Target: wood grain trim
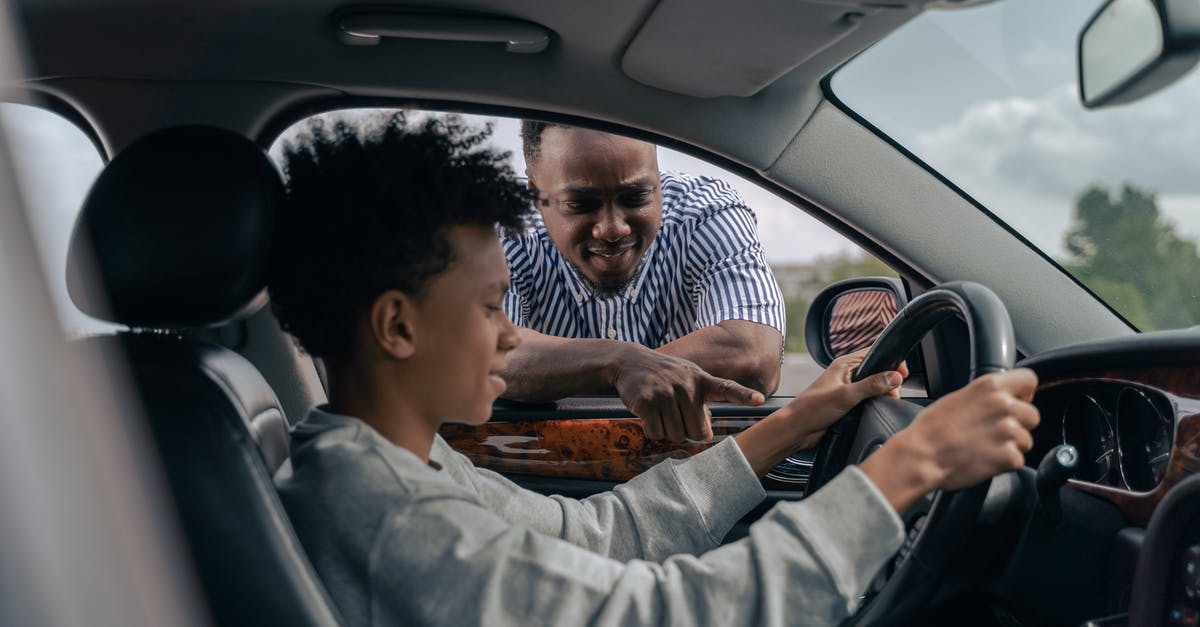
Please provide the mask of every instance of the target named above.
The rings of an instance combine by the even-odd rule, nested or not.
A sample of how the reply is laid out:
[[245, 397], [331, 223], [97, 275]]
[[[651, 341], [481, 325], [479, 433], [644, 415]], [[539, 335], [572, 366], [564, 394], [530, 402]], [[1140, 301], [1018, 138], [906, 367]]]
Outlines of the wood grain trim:
[[1099, 497], [1109, 501], [1116, 505], [1130, 522], [1141, 525], [1147, 525], [1154, 509], [1172, 487], [1193, 473], [1200, 471], [1200, 415], [1192, 414], [1177, 421], [1175, 434], [1167, 468], [1162, 480], [1154, 490], [1147, 492], [1135, 492], [1109, 486], [1098, 485], [1069, 479], [1068, 485], [1076, 489]]
[[[1151, 491], [1139, 492], [1075, 480], [1068, 480], [1069, 487], [1098, 497], [1113, 503], [1131, 524], [1146, 525], [1158, 504], [1175, 485], [1191, 474], [1200, 471], [1200, 413], [1180, 408], [1175, 417], [1175, 428], [1167, 469], [1161, 482]], [[1112, 369], [1074, 374], [1070, 377], [1043, 381], [1038, 390], [1075, 383], [1131, 384], [1144, 386], [1175, 400], [1200, 398], [1200, 367], [1153, 367], [1133, 369]]]
[[[466, 455], [476, 466], [508, 474], [521, 474], [555, 478], [620, 482], [627, 481], [665, 459], [690, 457], [711, 447], [726, 438], [739, 433], [760, 420], [761, 416], [742, 417], [713, 417], [714, 438], [710, 441], [679, 444], [646, 440], [639, 420], [632, 418], [608, 419], [576, 419], [500, 422], [491, 422], [476, 426], [452, 424], [443, 426], [440, 433], [452, 447]], [[771, 489], [785, 489], [768, 481], [764, 484]]]

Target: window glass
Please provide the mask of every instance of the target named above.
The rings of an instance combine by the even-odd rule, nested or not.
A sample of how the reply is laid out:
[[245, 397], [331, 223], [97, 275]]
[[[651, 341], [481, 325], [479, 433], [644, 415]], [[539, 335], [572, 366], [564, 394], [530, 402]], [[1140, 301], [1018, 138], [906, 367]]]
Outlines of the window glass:
[[62, 327], [70, 338], [109, 332], [120, 327], [90, 318], [79, 311], [69, 299], [66, 287], [66, 262], [68, 243], [74, 223], [87, 192], [104, 165], [101, 154], [82, 130], [64, 118], [52, 112], [32, 106], [10, 103], [0, 103], [0, 120], [10, 147], [19, 184], [41, 262]]
[[[724, 180], [736, 189], [756, 215], [759, 236], [769, 264], [776, 277], [786, 302], [786, 319], [785, 356], [778, 395], [792, 395], [804, 389], [822, 370], [808, 355], [804, 342], [804, 320], [810, 300], [824, 287], [835, 281], [856, 276], [897, 276], [891, 269], [836, 232], [763, 187], [707, 162], [663, 147], [658, 148], [659, 169], [694, 175], [705, 175]], [[476, 125], [493, 124], [493, 144], [511, 153], [515, 172], [525, 172], [525, 163], [521, 148], [520, 119], [465, 115], [466, 120]], [[364, 120], [382, 110], [359, 109], [326, 113], [323, 117], [349, 121]], [[284, 144], [304, 125], [304, 120], [281, 135], [270, 149], [273, 158], [280, 160]]]
[[927, 11], [846, 65], [832, 80], [833, 91], [846, 105], [955, 184], [1049, 256], [1142, 331], [1200, 324], [1200, 248], [1200, 115], [1200, 72], [1194, 71], [1156, 93], [1124, 105], [1088, 110], [1081, 106], [1077, 88], [1076, 46], [1080, 32], [1102, 0], [1009, 0], [950, 11]]

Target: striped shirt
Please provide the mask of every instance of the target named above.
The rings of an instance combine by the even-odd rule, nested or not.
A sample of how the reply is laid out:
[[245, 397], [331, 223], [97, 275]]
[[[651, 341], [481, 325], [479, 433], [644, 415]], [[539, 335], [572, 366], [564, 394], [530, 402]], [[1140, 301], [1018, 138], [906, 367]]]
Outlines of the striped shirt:
[[606, 338], [628, 341], [655, 348], [725, 320], [744, 320], [769, 325], [784, 333], [784, 304], [781, 292], [766, 260], [757, 235], [755, 215], [732, 186], [718, 179], [665, 172], [660, 174], [663, 203], [662, 226], [646, 251], [632, 280], [618, 294], [598, 295], [552, 243], [537, 212], [529, 228], [515, 237], [501, 236], [511, 275], [511, 286], [503, 306], [514, 323], [549, 335], [572, 338]]

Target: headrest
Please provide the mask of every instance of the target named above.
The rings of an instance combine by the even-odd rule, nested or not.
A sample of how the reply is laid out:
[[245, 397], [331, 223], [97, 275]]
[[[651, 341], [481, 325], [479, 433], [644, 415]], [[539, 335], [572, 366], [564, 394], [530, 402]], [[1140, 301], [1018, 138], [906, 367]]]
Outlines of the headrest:
[[217, 325], [255, 310], [265, 302], [265, 281], [274, 221], [284, 197], [281, 177], [265, 153], [251, 141], [235, 133], [213, 127], [183, 126], [160, 130], [140, 138], [117, 155], [101, 173], [86, 197], [71, 239], [67, 267], [68, 294], [81, 311], [98, 318], [135, 327], [167, 328]]

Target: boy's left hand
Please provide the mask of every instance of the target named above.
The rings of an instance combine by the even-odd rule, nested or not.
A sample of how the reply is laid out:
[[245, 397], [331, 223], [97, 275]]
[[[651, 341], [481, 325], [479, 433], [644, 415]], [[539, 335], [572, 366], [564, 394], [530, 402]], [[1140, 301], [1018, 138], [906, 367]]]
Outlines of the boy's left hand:
[[909, 373], [906, 364], [901, 363], [898, 370], [879, 373], [857, 382], [851, 382], [852, 377], [868, 352], [869, 348], [835, 359], [826, 370], [789, 404], [789, 409], [793, 409], [802, 429], [805, 433], [801, 442], [801, 448], [809, 448], [817, 443], [827, 428], [865, 399], [886, 394], [899, 398], [900, 386]]

